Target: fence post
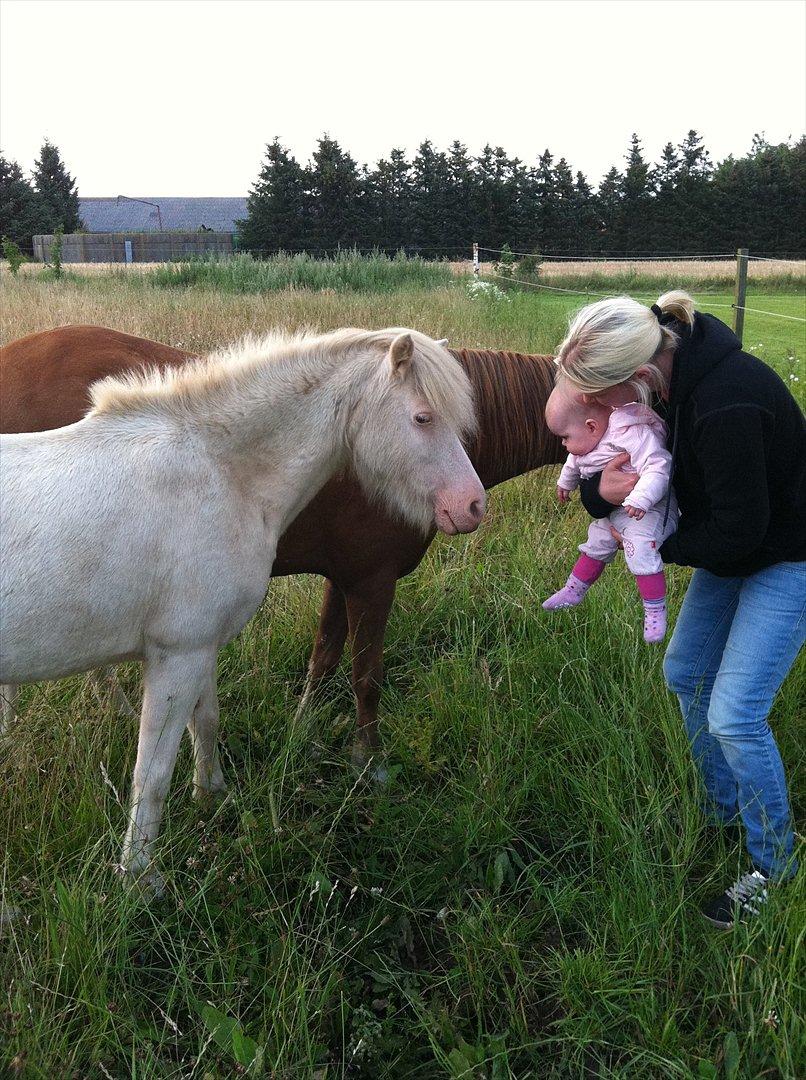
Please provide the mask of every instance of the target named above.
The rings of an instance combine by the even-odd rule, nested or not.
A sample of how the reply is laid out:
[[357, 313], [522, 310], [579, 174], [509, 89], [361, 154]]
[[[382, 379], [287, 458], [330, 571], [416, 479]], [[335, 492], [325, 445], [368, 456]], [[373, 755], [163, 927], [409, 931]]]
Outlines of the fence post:
[[480, 270], [479, 265], [479, 246], [477, 242], [473, 242], [473, 272], [475, 277], [478, 278]]
[[749, 248], [738, 248], [737, 253], [736, 281], [734, 303], [734, 331], [741, 345], [743, 337], [743, 330], [745, 307]]

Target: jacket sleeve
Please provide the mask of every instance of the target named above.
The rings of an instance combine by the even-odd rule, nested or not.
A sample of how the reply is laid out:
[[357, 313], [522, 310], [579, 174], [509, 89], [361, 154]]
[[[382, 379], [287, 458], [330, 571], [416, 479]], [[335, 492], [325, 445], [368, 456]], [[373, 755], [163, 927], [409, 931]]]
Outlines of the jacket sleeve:
[[753, 404], [728, 406], [701, 417], [693, 431], [693, 448], [702, 466], [705, 478], [703, 500], [707, 508], [705, 515], [689, 520], [686, 514], [681, 515], [677, 530], [661, 545], [660, 554], [664, 561], [695, 567], [710, 566], [724, 558], [726, 564], [751, 554], [761, 543], [768, 529], [770, 513], [766, 468], [763, 411]]
[[580, 472], [575, 455], [569, 454], [558, 477], [557, 485], [562, 488], [569, 491], [573, 491], [579, 486], [580, 478]]
[[639, 479], [632, 491], [623, 502], [624, 506], [633, 506], [646, 511], [659, 502], [665, 497], [670, 482], [672, 458], [657, 433], [647, 426], [629, 428], [621, 437], [626, 449], [630, 454], [630, 464], [639, 475]]
[[602, 498], [599, 492], [599, 484], [601, 477], [601, 471], [590, 477], [580, 479], [580, 498], [584, 508], [593, 519], [602, 519], [608, 517], [615, 510], [619, 508], [617, 504], [612, 504]]

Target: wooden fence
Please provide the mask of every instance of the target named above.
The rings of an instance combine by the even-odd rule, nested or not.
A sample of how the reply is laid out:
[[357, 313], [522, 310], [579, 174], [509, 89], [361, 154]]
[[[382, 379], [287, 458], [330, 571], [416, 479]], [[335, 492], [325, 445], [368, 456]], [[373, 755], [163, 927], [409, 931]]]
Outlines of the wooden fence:
[[[62, 239], [62, 262], [67, 263], [92, 263], [165, 262], [190, 256], [211, 253], [231, 256], [233, 249], [231, 232], [204, 231], [195, 232], [119, 233], [81, 233], [65, 234]], [[33, 257], [40, 262], [49, 262], [51, 249], [55, 239], [53, 235], [34, 235], [33, 240]]]

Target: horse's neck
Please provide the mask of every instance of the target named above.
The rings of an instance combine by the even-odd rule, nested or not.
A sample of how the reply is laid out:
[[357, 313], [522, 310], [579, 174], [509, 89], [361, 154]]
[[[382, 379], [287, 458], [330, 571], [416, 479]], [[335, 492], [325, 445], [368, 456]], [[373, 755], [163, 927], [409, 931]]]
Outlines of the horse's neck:
[[484, 486], [489, 488], [514, 477], [546, 465], [562, 462], [566, 456], [559, 439], [552, 434], [545, 422], [545, 406], [553, 386], [553, 367], [551, 357], [515, 354], [500, 354], [495, 359], [495, 369], [491, 366], [490, 355], [468, 353], [463, 361], [475, 391], [478, 420], [477, 434], [469, 455]]
[[268, 527], [282, 531], [324, 484], [343, 466], [346, 453], [345, 435], [336, 405], [337, 389], [324, 382], [306, 395], [293, 386], [279, 387], [256, 408], [251, 408], [238, 418], [237, 427], [223, 417], [209, 424], [204, 437], [210, 451], [234, 478], [237, 487], [252, 502], [262, 506]]

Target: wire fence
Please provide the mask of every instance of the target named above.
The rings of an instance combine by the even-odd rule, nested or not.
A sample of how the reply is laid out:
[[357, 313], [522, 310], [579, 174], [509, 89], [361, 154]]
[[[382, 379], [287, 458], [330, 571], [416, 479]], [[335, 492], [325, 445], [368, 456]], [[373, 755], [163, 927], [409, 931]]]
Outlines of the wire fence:
[[737, 253], [733, 252], [724, 253], [658, 254], [625, 255], [593, 254], [576, 254], [572, 253], [558, 254], [540, 253], [538, 257], [535, 252], [529, 253], [484, 247], [480, 245], [477, 250], [495, 254], [510, 254], [517, 257], [537, 257], [542, 260], [550, 260], [568, 262], [642, 262], [706, 260], [725, 259], [735, 259]]
[[[746, 274], [741, 272], [742, 261], [745, 268], [751, 260], [770, 262], [793, 261], [806, 263], [804, 259], [786, 260], [774, 257], [753, 255], [741, 249], [736, 252], [704, 255], [700, 254], [665, 256], [618, 256], [610, 258], [599, 256], [562, 256], [516, 252], [505, 249], [496, 249], [474, 244], [473, 249], [474, 271], [477, 277], [494, 278], [506, 283], [514, 283], [531, 288], [550, 292], [584, 296], [611, 297], [614, 293], [581, 288], [577, 289], [546, 284], [488, 270], [480, 271], [478, 255], [482, 252], [504, 256], [544, 259], [548, 258], [559, 259], [568, 262], [649, 262], [729, 259], [737, 262], [737, 301], [732, 304], [708, 303], [710, 309], [733, 311], [737, 333], [741, 328], [741, 317], [737, 313], [749, 313], [806, 324], [806, 317], [792, 315], [749, 306], [742, 302], [745, 298]], [[658, 297], [634, 295], [634, 299], [645, 302], [654, 302]]]

